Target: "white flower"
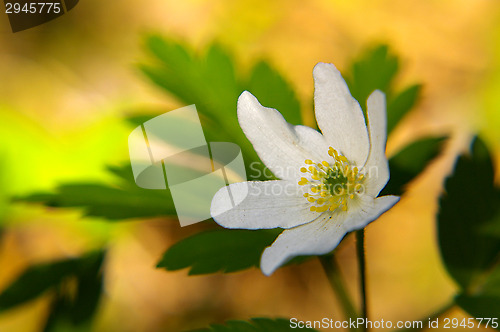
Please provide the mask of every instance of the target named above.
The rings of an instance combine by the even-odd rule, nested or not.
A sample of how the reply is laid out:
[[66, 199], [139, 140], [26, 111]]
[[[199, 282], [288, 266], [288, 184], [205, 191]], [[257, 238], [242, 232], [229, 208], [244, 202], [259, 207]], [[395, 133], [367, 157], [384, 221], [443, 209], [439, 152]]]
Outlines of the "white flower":
[[[239, 97], [237, 110], [240, 126], [263, 162], [281, 180], [234, 183], [219, 190], [212, 200], [211, 213], [217, 223], [226, 228], [261, 229], [280, 228], [285, 229], [270, 247], [266, 248], [261, 258], [261, 268], [264, 274], [269, 275], [291, 258], [301, 255], [321, 255], [331, 252], [339, 243], [346, 233], [363, 228], [393, 206], [400, 198], [395, 196], [376, 197], [389, 180], [388, 162], [385, 155], [386, 137], [386, 120], [385, 97], [381, 91], [374, 91], [367, 100], [367, 127], [360, 105], [351, 95], [345, 82], [333, 64], [317, 63], [313, 72], [315, 87], [315, 113], [317, 122], [322, 134], [310, 127], [289, 125], [277, 110], [263, 107], [253, 95], [246, 91]], [[233, 197], [248, 195], [235, 208], [229, 208]]]

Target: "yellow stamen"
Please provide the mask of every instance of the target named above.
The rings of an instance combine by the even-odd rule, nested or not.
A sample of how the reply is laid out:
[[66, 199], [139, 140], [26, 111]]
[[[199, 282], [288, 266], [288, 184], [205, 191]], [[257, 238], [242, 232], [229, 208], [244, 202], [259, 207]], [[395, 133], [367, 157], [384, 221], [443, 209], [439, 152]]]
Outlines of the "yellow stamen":
[[336, 211], [340, 208], [344, 211], [348, 211], [348, 200], [355, 200], [356, 196], [362, 194], [362, 183], [365, 177], [356, 166], [352, 165], [347, 158], [330, 146], [327, 153], [333, 158], [316, 163], [309, 159], [305, 160], [306, 166], [300, 168], [300, 172], [308, 174], [308, 178], [302, 177], [299, 182], [299, 185], [307, 185], [311, 193], [306, 193], [302, 195], [311, 203], [317, 204], [310, 207], [310, 210], [315, 212]]

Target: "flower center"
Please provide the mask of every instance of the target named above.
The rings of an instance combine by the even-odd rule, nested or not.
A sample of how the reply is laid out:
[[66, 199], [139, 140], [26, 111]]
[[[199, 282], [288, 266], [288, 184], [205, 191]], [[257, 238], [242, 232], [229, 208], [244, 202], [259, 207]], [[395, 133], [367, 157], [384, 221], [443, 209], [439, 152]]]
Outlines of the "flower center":
[[314, 204], [310, 208], [311, 211], [324, 212], [328, 210], [333, 211], [339, 208], [346, 212], [348, 208], [348, 201], [353, 199], [358, 195], [363, 193], [363, 187], [364, 175], [359, 173], [358, 168], [352, 165], [345, 156], [341, 155], [334, 149], [330, 147], [328, 153], [333, 159], [333, 162], [323, 161], [319, 163], [315, 163], [310, 159], [305, 160], [306, 167], [301, 167], [300, 171], [310, 178], [302, 177], [298, 184], [309, 186], [310, 193], [305, 193], [304, 196], [308, 201]]

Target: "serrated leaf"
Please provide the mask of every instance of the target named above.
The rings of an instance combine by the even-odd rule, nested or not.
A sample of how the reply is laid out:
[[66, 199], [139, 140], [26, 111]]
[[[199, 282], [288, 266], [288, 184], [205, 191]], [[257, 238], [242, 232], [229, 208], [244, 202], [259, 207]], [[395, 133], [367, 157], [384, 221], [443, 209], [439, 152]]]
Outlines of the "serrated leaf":
[[438, 231], [441, 256], [449, 273], [462, 289], [464, 293], [485, 296], [491, 295], [476, 292], [483, 287], [499, 258], [500, 250], [500, 238], [484, 234], [482, 228], [493, 221], [500, 222], [500, 190], [494, 186], [494, 177], [492, 160], [484, 143], [478, 137], [474, 142], [471, 154], [462, 156], [457, 161], [454, 172], [447, 180], [445, 184], [445, 192], [440, 200], [440, 210], [438, 216]]
[[425, 168], [440, 152], [444, 137], [437, 138], [428, 138], [417, 141], [405, 147], [395, 155], [389, 159], [390, 178], [385, 188], [381, 191], [380, 196], [387, 195], [401, 195], [404, 191], [405, 186], [419, 175]]
[[[239, 95], [243, 90], [242, 86], [236, 79], [231, 57], [219, 46], [213, 45], [202, 55], [193, 55], [194, 52], [185, 46], [174, 41], [152, 35], [147, 41], [148, 48], [158, 60], [152, 64], [140, 64], [140, 69], [157, 85], [187, 105], [193, 104], [197, 106], [198, 112], [214, 122], [218, 127], [218, 133], [223, 132], [236, 143], [245, 143], [244, 136], [238, 125], [236, 114], [236, 102]], [[211, 136], [206, 138], [211, 140]]]
[[[260, 161], [250, 143], [241, 130], [237, 118], [236, 107], [238, 97], [244, 90], [248, 90], [259, 98], [260, 102], [265, 105], [280, 110], [289, 122], [299, 124], [301, 120], [300, 105], [292, 88], [280, 74], [265, 62], [259, 62], [251, 71], [250, 78], [242, 77], [234, 67], [234, 59], [221, 47], [217, 45], [210, 46], [206, 52], [196, 55], [184, 46], [171, 40], [153, 36], [148, 39], [147, 45], [152, 54], [160, 61], [152, 64], [141, 64], [140, 68], [152, 81], [185, 104], [195, 104], [200, 115], [205, 134], [208, 141], [228, 141], [238, 144], [242, 150], [246, 166], [251, 165], [258, 173], [252, 174], [247, 166], [247, 176], [253, 180], [264, 180], [264, 166]], [[260, 178], [254, 175], [261, 174]]]
[[224, 325], [220, 324], [214, 324], [209, 327], [205, 329], [197, 330], [191, 332], [275, 332], [294, 331], [298, 330], [303, 331], [314, 332], [318, 330], [310, 328], [292, 328], [289, 319], [279, 318], [275, 319], [265, 318], [253, 318], [249, 321], [243, 321], [237, 320], [227, 321]]
[[[259, 170], [259, 174], [263, 174], [264, 167], [247, 139], [240, 128], [237, 118], [236, 108], [238, 96], [245, 90], [247, 80], [238, 76], [233, 64], [234, 60], [224, 49], [217, 45], [211, 45], [205, 53], [195, 55], [186, 47], [171, 40], [153, 36], [148, 39], [147, 46], [157, 61], [139, 66], [143, 73], [159, 86], [185, 104], [195, 104], [198, 110], [207, 141], [228, 141], [238, 144], [242, 150], [243, 157], [247, 165], [253, 164], [253, 168]], [[268, 71], [272, 76], [266, 75], [278, 83], [275, 90], [271, 90], [278, 101], [283, 91], [292, 91], [275, 71]], [[247, 175], [251, 177], [247, 167]], [[251, 179], [260, 180], [264, 177]], [[267, 84], [263, 80], [260, 84]]]
[[177, 270], [190, 267], [189, 274], [191, 275], [221, 272], [227, 273], [249, 268], [258, 265], [263, 250], [275, 240], [281, 230], [237, 230], [222, 229], [214, 231], [209, 231], [196, 234], [178, 242], [168, 249], [156, 267], [168, 270]]
[[54, 193], [33, 194], [25, 197], [17, 198], [18, 201], [33, 202], [39, 202], [51, 207], [68, 208], [82, 208], [84, 215], [89, 216], [106, 218], [112, 220], [165, 216], [176, 216], [175, 210], [171, 196], [168, 190], [148, 190], [137, 187], [117, 188], [102, 184], [76, 183], [72, 184], [67, 184], [57, 187]]

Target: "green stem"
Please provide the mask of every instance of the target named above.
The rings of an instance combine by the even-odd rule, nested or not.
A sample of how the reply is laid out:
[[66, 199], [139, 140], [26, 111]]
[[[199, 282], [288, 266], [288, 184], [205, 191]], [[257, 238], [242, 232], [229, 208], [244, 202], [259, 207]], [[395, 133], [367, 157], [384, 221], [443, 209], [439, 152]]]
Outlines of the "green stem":
[[354, 321], [358, 316], [356, 310], [349, 296], [343, 283], [342, 276], [341, 278], [339, 267], [335, 259], [333, 254], [328, 254], [330, 255], [319, 256], [319, 259], [325, 272], [329, 282], [337, 297], [343, 309], [344, 313], [346, 319], [352, 318]]
[[[366, 321], [368, 316], [367, 309], [367, 300], [366, 277], [366, 268], [365, 245], [365, 229], [360, 230], [356, 231], [356, 240], [358, 264], [359, 268], [361, 288], [361, 316]], [[363, 332], [369, 331], [365, 323], [362, 328]]]

